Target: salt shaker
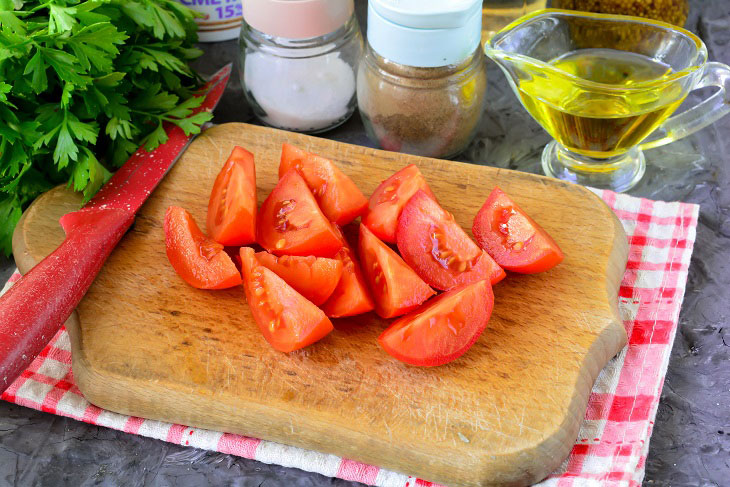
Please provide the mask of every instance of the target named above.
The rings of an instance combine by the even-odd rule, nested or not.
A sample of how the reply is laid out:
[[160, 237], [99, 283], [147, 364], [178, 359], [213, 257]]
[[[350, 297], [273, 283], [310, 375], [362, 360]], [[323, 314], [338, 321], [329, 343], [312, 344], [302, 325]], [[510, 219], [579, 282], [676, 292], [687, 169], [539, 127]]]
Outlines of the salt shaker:
[[353, 0], [244, 0], [243, 5], [243, 22], [240, 39], [242, 83], [245, 95], [255, 115], [267, 125], [293, 131], [315, 133], [331, 129], [347, 120], [354, 111], [356, 104], [356, 74], [364, 43], [354, 12]]
[[486, 61], [480, 47], [482, 11], [481, 0], [369, 0], [367, 44], [358, 72], [357, 91], [359, 109], [368, 135], [384, 149], [431, 157], [446, 158], [452, 157], [463, 151], [473, 137], [484, 109], [486, 86]]

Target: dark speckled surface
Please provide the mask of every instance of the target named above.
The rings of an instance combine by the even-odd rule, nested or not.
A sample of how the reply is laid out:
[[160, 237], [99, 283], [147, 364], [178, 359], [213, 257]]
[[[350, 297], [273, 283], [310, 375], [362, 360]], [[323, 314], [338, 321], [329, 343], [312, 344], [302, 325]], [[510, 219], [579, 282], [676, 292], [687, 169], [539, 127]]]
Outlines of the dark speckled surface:
[[[730, 117], [690, 138], [647, 153], [648, 175], [631, 194], [666, 200], [680, 200], [701, 204], [701, 213], [687, 291], [647, 460], [645, 486], [730, 486], [730, 264]], [[92, 486], [171, 486], [228, 485], [235, 486], [353, 486], [357, 484], [226, 455], [189, 448], [114, 431], [0, 402], [0, 486]], [[546, 134], [530, 119], [507, 88], [504, 76], [490, 65], [489, 106], [478, 137], [460, 160], [537, 172], [541, 147], [549, 140]], [[688, 26], [708, 43], [711, 59], [730, 63], [730, 0], [694, 0]], [[249, 115], [240, 95], [240, 84], [234, 80], [216, 114], [216, 122], [245, 121]], [[205, 75], [236, 56], [236, 42], [206, 45], [207, 55], [196, 64]], [[323, 137], [361, 145], [369, 145], [358, 116]], [[0, 281], [4, 281], [14, 266], [6, 259], [0, 259]], [[358, 12], [362, 17], [364, 2], [358, 2]]]

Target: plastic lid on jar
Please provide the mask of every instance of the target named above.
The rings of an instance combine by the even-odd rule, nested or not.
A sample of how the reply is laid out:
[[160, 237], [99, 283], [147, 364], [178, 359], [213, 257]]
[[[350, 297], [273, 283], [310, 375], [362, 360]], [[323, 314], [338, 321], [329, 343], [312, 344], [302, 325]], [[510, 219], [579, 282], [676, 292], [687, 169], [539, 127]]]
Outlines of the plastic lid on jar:
[[333, 32], [342, 27], [353, 15], [354, 7], [354, 0], [242, 0], [243, 16], [246, 23], [255, 29], [269, 35], [291, 39], [303, 39], [317, 37]]
[[421, 67], [436, 67], [459, 63], [469, 57], [479, 45], [481, 40], [482, 0], [369, 0], [367, 36], [369, 44], [380, 56], [400, 64]]

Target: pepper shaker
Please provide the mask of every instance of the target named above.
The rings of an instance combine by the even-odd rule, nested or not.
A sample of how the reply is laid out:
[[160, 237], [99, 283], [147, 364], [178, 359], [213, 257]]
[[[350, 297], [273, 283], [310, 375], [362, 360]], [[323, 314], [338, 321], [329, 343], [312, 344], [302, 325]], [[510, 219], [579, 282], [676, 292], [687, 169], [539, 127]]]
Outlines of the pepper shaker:
[[354, 11], [353, 0], [244, 0], [243, 5], [243, 22], [240, 39], [242, 81], [245, 96], [256, 116], [266, 124], [278, 128], [300, 132], [315, 133], [331, 129], [346, 121], [354, 111], [356, 104], [355, 94], [357, 65], [362, 53], [363, 40]]
[[367, 133], [381, 148], [425, 156], [443, 158], [453, 157], [464, 150], [473, 137], [484, 110], [486, 89], [486, 60], [480, 48], [482, 12], [480, 0], [370, 0], [368, 4], [368, 42], [358, 71], [357, 90], [359, 108]]

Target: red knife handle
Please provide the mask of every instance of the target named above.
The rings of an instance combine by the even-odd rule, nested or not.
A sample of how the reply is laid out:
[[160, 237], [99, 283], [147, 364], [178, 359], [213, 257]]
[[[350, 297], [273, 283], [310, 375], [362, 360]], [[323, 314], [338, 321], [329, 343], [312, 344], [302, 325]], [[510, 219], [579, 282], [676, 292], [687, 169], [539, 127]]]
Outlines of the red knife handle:
[[9, 289], [0, 299], [0, 393], [4, 392], [43, 349], [67, 319], [85, 294], [111, 252], [133, 222], [135, 214], [121, 209], [93, 208], [70, 213], [61, 218], [60, 222], [66, 233], [65, 241], [52, 253], [40, 262]]

